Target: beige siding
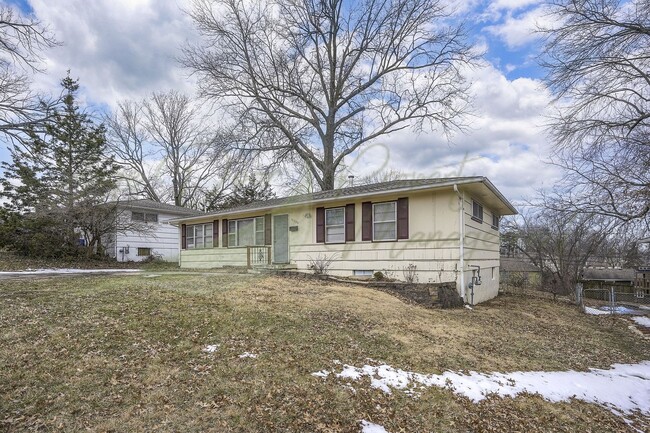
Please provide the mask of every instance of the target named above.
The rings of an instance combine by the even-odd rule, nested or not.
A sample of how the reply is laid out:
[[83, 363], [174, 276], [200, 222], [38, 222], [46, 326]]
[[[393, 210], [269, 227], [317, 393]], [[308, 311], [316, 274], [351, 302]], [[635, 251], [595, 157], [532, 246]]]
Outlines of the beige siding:
[[183, 250], [181, 256], [181, 267], [188, 268], [209, 268], [229, 266], [246, 266], [247, 262], [247, 252], [246, 248], [206, 248], [202, 249]]
[[[465, 280], [467, 288], [473, 275], [471, 264], [480, 266], [481, 284], [474, 287], [474, 303], [481, 303], [494, 297], [498, 294], [499, 282], [499, 256], [500, 238], [498, 230], [492, 228], [492, 212], [487, 203], [478, 200], [483, 206], [483, 222], [478, 222], [472, 218], [473, 206], [472, 201], [473, 197], [469, 194], [465, 194], [464, 216], [465, 224]], [[466, 294], [467, 301], [471, 301], [471, 291], [468, 287]]]

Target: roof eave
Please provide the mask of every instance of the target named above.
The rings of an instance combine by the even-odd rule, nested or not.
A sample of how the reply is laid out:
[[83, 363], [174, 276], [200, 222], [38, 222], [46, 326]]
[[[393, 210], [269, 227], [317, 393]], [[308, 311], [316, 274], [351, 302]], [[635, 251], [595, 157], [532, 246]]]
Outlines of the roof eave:
[[270, 210], [279, 207], [290, 207], [325, 203], [333, 201], [392, 194], [395, 193], [432, 190], [443, 188], [476, 183], [483, 183], [511, 210], [513, 215], [518, 214], [517, 210], [510, 203], [496, 188], [487, 178], [478, 176], [476, 177], [414, 187], [404, 187], [387, 190], [348, 195], [336, 197], [331, 197], [314, 200], [305, 200], [298, 202], [277, 206], [261, 206], [248, 209], [227, 211], [191, 217], [170, 219], [168, 222], [175, 225], [179, 223], [197, 221], [205, 218], [216, 217], [222, 217], [244, 213]]

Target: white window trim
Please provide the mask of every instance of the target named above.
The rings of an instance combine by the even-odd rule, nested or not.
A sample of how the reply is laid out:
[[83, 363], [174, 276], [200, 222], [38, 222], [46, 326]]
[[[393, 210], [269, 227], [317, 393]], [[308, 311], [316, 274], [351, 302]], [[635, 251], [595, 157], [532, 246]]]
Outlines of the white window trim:
[[[253, 221], [253, 235], [254, 245], [248, 245], [251, 246], [265, 246], [265, 241], [261, 244], [257, 245], [257, 232], [265, 232], [266, 228], [265, 226], [266, 222], [264, 216], [256, 216], [258, 217], [243, 218], [232, 220], [228, 220], [228, 248], [244, 248], [248, 246], [239, 246], [238, 229], [238, 225], [240, 221]], [[258, 226], [257, 222], [258, 218], [262, 220], [262, 230], [258, 230]], [[230, 233], [230, 224], [234, 222], [235, 224], [235, 231]], [[235, 245], [231, 245], [230, 239], [230, 235], [234, 235]]]
[[[397, 201], [388, 201], [384, 202], [372, 203], [372, 238], [373, 242], [384, 242], [397, 241]], [[382, 205], [388, 203], [394, 203], [394, 221], [382, 221], [378, 222], [375, 218], [375, 205]], [[395, 238], [387, 239], [375, 239], [375, 223], [388, 223], [393, 222], [395, 226]]]
[[[341, 206], [343, 207], [327, 208], [325, 210], [324, 222], [325, 230], [325, 238], [324, 240], [326, 244], [344, 244], [346, 241], [345, 226], [346, 228], [346, 210], [345, 206]], [[342, 225], [343, 229], [343, 240], [335, 242], [328, 242], [327, 237], [328, 231], [328, 227], [337, 227]], [[339, 209], [343, 210], [343, 224], [336, 224], [328, 225], [327, 222], [328, 218], [327, 217], [328, 211], [338, 210]]]

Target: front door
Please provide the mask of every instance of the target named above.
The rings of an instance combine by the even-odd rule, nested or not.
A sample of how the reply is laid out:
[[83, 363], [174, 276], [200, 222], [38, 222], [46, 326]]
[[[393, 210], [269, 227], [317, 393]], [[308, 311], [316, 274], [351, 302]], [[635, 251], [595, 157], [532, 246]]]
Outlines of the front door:
[[273, 218], [273, 263], [289, 263], [288, 226], [288, 215], [275, 215]]

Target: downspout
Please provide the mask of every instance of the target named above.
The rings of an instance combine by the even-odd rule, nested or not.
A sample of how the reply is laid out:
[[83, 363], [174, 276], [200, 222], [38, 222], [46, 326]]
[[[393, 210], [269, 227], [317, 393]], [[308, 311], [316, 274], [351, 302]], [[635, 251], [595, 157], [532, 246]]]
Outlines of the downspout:
[[457, 195], [459, 200], [459, 251], [460, 273], [460, 296], [466, 301], [464, 270], [465, 265], [464, 262], [464, 197], [464, 192], [462, 195], [459, 191], [457, 184], [454, 184], [453, 188]]

